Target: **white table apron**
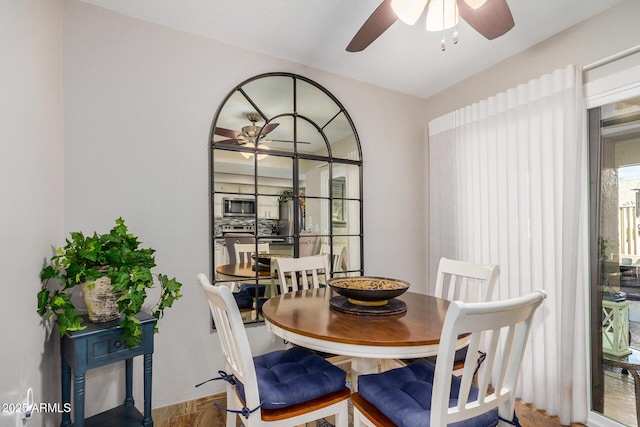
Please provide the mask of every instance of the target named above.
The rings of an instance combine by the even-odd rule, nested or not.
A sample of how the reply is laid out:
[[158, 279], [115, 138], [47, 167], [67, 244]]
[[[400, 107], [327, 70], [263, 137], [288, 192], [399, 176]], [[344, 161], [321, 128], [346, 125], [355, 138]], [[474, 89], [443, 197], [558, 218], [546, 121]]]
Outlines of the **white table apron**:
[[[272, 333], [293, 344], [318, 351], [352, 357], [351, 366], [351, 376], [353, 387], [357, 392], [357, 376], [365, 374], [378, 373], [381, 359], [412, 359], [437, 355], [438, 344], [411, 346], [373, 346], [344, 343], [315, 338], [289, 331], [277, 326], [265, 319], [268, 330]], [[468, 337], [458, 339], [457, 349], [464, 347], [469, 341]]]

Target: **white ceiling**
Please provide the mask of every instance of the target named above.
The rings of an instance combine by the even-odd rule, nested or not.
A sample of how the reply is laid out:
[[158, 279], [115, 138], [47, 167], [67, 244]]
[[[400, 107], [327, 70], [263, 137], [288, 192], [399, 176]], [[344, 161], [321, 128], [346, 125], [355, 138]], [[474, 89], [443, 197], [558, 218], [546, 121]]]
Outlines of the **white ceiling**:
[[424, 17], [413, 27], [397, 22], [361, 53], [347, 53], [345, 48], [360, 27], [381, 2], [380, 0], [80, 0], [86, 3], [116, 11], [123, 14], [285, 59], [398, 91], [426, 98], [539, 42], [622, 1], [618, 0], [508, 0], [516, 24], [515, 28], [496, 40], [488, 41], [463, 22], [458, 26], [461, 41], [455, 46], [449, 40], [446, 52], [440, 50], [441, 33], [430, 33], [424, 30]]

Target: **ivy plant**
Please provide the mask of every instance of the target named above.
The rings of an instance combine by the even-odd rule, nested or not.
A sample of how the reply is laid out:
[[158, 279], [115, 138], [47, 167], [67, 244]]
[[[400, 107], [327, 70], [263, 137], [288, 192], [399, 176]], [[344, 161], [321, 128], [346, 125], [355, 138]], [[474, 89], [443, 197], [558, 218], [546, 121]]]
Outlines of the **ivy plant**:
[[[152, 274], [151, 269], [156, 266], [153, 254], [156, 250], [149, 248], [140, 248], [138, 237], [129, 233], [123, 218], [118, 218], [114, 227], [107, 234], [86, 236], [80, 232], [70, 232], [71, 238], [66, 240], [65, 246], [58, 248], [49, 265], [45, 266], [41, 273], [42, 286], [38, 294], [38, 312], [46, 321], [52, 317], [58, 325], [61, 337], [70, 331], [76, 331], [86, 328], [71, 299], [70, 291], [75, 287], [87, 281], [91, 282], [106, 275], [110, 277], [114, 293], [120, 295], [116, 302], [121, 316], [120, 327], [124, 330], [123, 339], [130, 348], [138, 345], [142, 339], [142, 332], [137, 315], [141, 310], [147, 296], [147, 289], [154, 287], [154, 277], [161, 285], [161, 294], [151, 313], [157, 319], [162, 318], [165, 309], [171, 307], [175, 301], [181, 297], [180, 291], [182, 284], [175, 279], [162, 274]], [[59, 283], [59, 288], [49, 285], [52, 278]]]

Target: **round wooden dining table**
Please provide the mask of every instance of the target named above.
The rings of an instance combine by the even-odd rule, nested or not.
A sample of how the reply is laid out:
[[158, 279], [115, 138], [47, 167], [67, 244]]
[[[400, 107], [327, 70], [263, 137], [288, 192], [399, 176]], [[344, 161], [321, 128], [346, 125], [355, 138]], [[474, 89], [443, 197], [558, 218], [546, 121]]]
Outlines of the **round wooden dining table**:
[[[235, 279], [242, 278], [256, 278], [255, 263], [251, 262], [245, 263], [227, 264], [216, 267], [216, 273], [223, 278]], [[258, 278], [271, 278], [271, 271], [268, 269], [260, 269], [258, 272]]]
[[[367, 315], [347, 313], [333, 309], [330, 305], [330, 299], [339, 295], [328, 288], [319, 288], [286, 293], [269, 299], [262, 308], [264, 319], [271, 331], [276, 335], [294, 344], [309, 348], [314, 350], [352, 357], [352, 377], [366, 373], [376, 372], [381, 359], [408, 359], [436, 355], [441, 333], [449, 301], [428, 295], [407, 292], [397, 298], [406, 304], [407, 310], [403, 314], [383, 315]], [[460, 337], [460, 348], [466, 344], [465, 337]], [[354, 386], [358, 382], [353, 380]]]

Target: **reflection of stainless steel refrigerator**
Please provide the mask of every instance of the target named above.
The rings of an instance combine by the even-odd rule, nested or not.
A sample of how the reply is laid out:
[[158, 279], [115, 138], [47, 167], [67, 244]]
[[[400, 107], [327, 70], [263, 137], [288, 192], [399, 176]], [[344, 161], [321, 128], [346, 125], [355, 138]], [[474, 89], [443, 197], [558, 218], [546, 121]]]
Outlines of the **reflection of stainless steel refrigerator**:
[[[287, 200], [289, 201], [279, 203], [279, 209], [278, 232], [279, 235], [284, 235], [291, 236], [295, 233], [294, 220], [294, 204], [293, 200]], [[298, 206], [298, 217], [300, 225], [298, 229], [300, 231], [304, 230], [304, 226], [305, 222], [301, 206]]]

